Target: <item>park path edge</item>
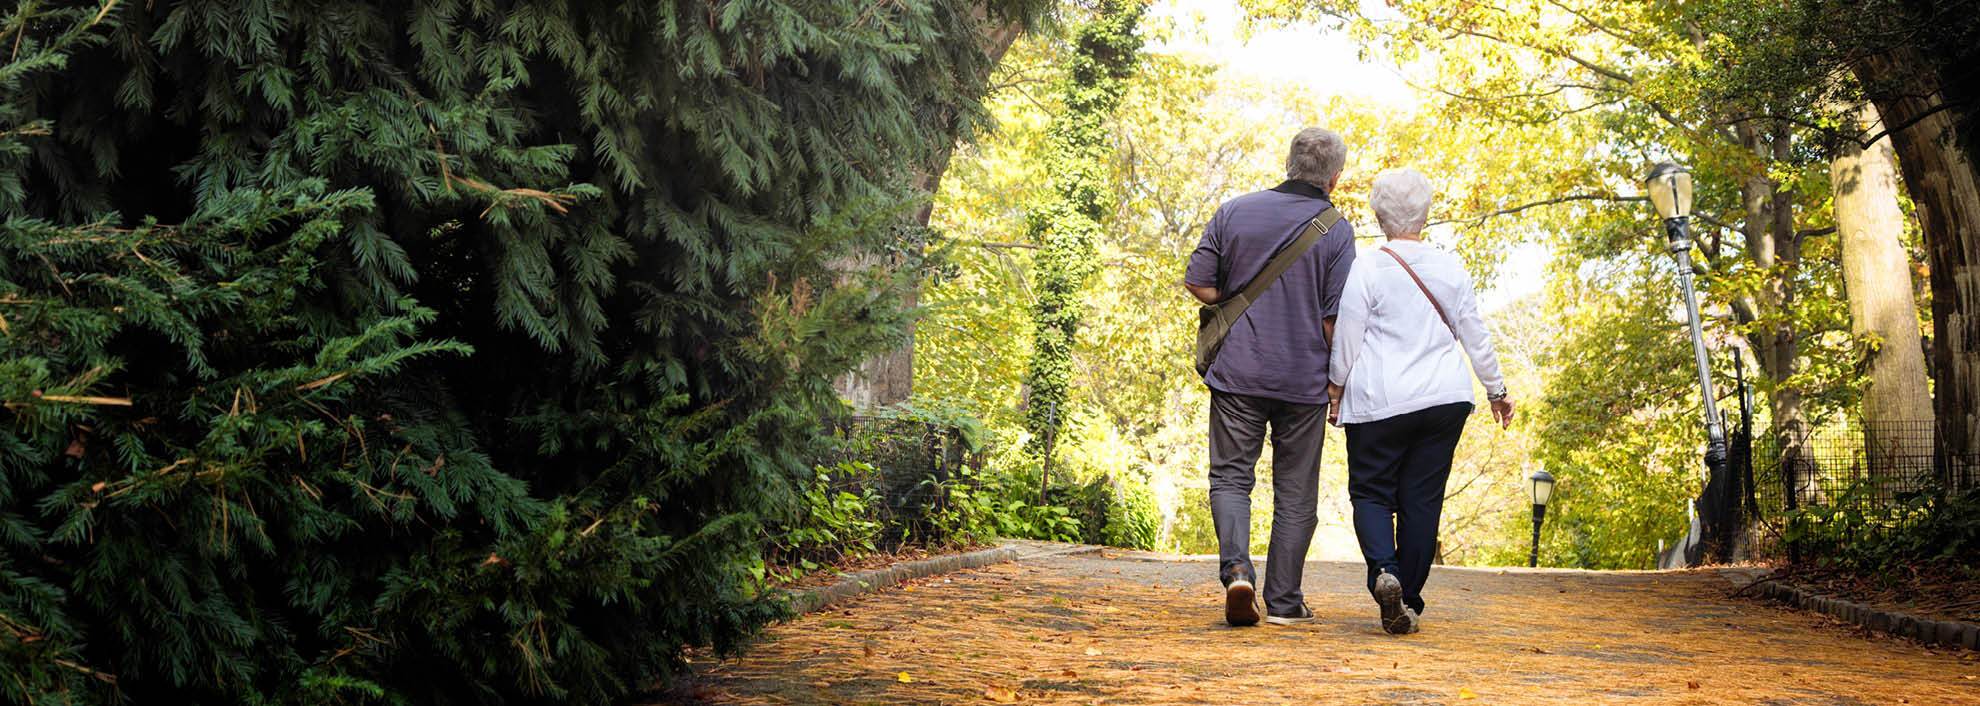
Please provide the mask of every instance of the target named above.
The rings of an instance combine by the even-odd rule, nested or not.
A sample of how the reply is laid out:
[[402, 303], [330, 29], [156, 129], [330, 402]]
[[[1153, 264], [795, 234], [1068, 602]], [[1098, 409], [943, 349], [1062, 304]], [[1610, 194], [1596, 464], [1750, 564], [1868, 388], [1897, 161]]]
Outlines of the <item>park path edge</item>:
[[1980, 625], [1956, 620], [1941, 620], [1897, 611], [1880, 609], [1876, 606], [1821, 594], [1809, 589], [1776, 580], [1770, 575], [1757, 572], [1728, 572], [1727, 577], [1742, 587], [1741, 592], [1782, 602], [1794, 607], [1825, 614], [1867, 630], [1915, 640], [1928, 645], [1980, 650]]

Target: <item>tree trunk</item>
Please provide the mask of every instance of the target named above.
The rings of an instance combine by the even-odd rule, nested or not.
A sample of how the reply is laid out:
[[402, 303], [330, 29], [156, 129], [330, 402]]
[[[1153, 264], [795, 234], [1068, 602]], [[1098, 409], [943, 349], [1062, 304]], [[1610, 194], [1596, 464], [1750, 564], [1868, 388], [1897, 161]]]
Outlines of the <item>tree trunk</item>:
[[1939, 449], [1952, 461], [1951, 468], [1968, 471], [1980, 460], [1980, 368], [1980, 175], [1971, 153], [1957, 144], [1956, 126], [1968, 117], [1942, 103], [1933, 65], [1915, 50], [1903, 48], [1858, 58], [1852, 66], [1887, 124], [1896, 127], [1889, 136], [1908, 190], [1914, 200], [1927, 251], [1933, 300], [1932, 374], [1936, 383], [1934, 405]]
[[1766, 163], [1787, 157], [1792, 145], [1783, 127], [1764, 134], [1746, 122], [1735, 128], [1740, 145], [1754, 155], [1761, 166], [1742, 183], [1742, 201], [1746, 212], [1741, 228], [1750, 260], [1768, 277], [1759, 294], [1760, 306], [1748, 316], [1771, 319], [1766, 325], [1753, 328], [1748, 340], [1763, 373], [1770, 383], [1767, 389], [1782, 473], [1792, 480], [1795, 494], [1805, 501], [1815, 489], [1812, 466], [1803, 462], [1802, 446], [1805, 436], [1801, 390], [1787, 383], [1798, 368], [1798, 337], [1788, 313], [1795, 300], [1793, 273], [1798, 267], [1800, 247], [1793, 228], [1792, 194], [1767, 176]]
[[[907, 326], [907, 340], [901, 347], [881, 353], [865, 362], [858, 370], [839, 379], [836, 385], [840, 395], [856, 409], [865, 410], [888, 406], [908, 400], [913, 393], [914, 323]], [[939, 151], [916, 178], [917, 187], [930, 198], [914, 215], [914, 225], [926, 228], [932, 216], [933, 200], [954, 151], [953, 143]], [[992, 71], [1022, 32], [1022, 25], [1016, 21], [990, 27], [981, 39], [987, 60], [986, 65]], [[904, 294], [904, 306], [911, 309], [918, 306], [919, 282]], [[869, 262], [853, 262], [855, 266], [873, 264]], [[979, 7], [979, 18], [985, 15]], [[884, 257], [876, 254], [868, 258]]]
[[[1869, 385], [1864, 394], [1862, 412], [1870, 472], [1876, 477], [1913, 480], [1932, 469], [1932, 435], [1910, 424], [1928, 421], [1933, 412], [1911, 278], [1911, 261], [1901, 241], [1906, 218], [1899, 205], [1897, 177], [1889, 139], [1879, 139], [1867, 148], [1846, 140], [1832, 156], [1830, 164], [1834, 207], [1853, 334], [1877, 342], [1867, 357]], [[1866, 105], [1843, 109], [1844, 123], [1872, 136], [1883, 129], [1874, 107]]]

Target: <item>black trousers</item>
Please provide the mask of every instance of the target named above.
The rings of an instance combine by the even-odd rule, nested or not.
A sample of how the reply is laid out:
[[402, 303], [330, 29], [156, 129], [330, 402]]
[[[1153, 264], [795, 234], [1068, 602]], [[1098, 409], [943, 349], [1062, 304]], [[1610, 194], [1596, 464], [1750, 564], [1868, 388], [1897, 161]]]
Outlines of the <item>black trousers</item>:
[[1473, 405], [1467, 401], [1428, 408], [1372, 422], [1345, 424], [1350, 494], [1355, 531], [1367, 566], [1369, 590], [1373, 593], [1375, 579], [1383, 569], [1395, 574], [1403, 585], [1405, 605], [1422, 613], [1424, 606], [1421, 594], [1434, 558], [1442, 505], [1454, 452]]

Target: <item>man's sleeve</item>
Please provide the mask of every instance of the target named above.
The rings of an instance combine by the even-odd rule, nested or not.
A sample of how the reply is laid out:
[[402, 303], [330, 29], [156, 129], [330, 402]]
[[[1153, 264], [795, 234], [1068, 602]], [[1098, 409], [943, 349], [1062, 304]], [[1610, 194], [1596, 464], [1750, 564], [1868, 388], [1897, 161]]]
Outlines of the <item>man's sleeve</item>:
[[1339, 237], [1329, 234], [1328, 239], [1332, 249], [1327, 260], [1321, 290], [1321, 306], [1323, 317], [1332, 318], [1338, 315], [1343, 291], [1357, 254], [1354, 244], [1352, 225], [1343, 219], [1336, 226], [1334, 230], [1340, 233]]
[[1187, 265], [1184, 281], [1188, 284], [1203, 287], [1221, 287], [1218, 277], [1223, 241], [1224, 210], [1220, 207], [1205, 225], [1203, 234], [1198, 246], [1191, 256]]

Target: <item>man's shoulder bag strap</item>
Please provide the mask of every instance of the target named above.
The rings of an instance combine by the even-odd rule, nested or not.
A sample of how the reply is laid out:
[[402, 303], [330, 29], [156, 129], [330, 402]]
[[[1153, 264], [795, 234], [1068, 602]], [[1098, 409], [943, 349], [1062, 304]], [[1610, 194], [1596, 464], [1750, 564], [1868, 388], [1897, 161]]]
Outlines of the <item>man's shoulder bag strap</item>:
[[1273, 257], [1259, 275], [1253, 278], [1239, 293], [1215, 304], [1202, 306], [1197, 344], [1196, 367], [1199, 375], [1206, 372], [1220, 350], [1224, 340], [1239, 317], [1282, 276], [1285, 271], [1341, 220], [1342, 216], [1335, 207], [1330, 205], [1306, 224], [1300, 236]]

